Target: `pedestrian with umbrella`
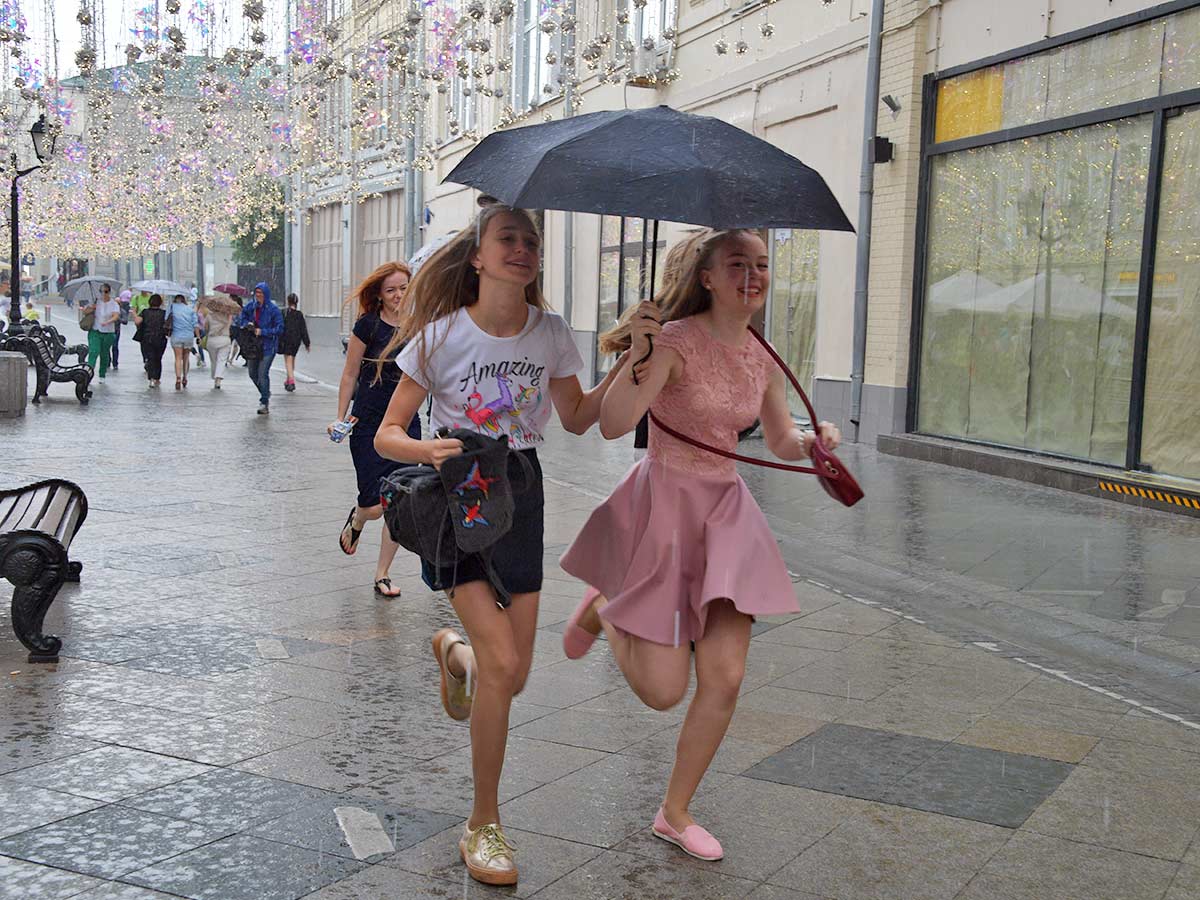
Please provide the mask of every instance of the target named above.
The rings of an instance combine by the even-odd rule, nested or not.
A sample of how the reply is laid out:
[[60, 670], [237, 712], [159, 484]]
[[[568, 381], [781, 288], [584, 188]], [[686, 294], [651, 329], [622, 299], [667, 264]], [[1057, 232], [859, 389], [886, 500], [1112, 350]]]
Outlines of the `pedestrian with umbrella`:
[[687, 695], [694, 647], [697, 687], [679, 736], [673, 769], [651, 833], [702, 860], [722, 859], [721, 843], [692, 818], [688, 807], [727, 730], [741, 688], [753, 616], [797, 610], [794, 589], [769, 525], [730, 460], [740, 431], [760, 417], [767, 446], [779, 459], [798, 460], [837, 446], [841, 436], [831, 423], [819, 423], [818, 433], [801, 431], [792, 422], [778, 357], [749, 325], [765, 303], [770, 281], [768, 249], [754, 227], [853, 229], [820, 175], [786, 153], [724, 122], [662, 108], [605, 112], [490, 135], [447, 177], [512, 202], [536, 207], [644, 217], [664, 220], [710, 226], [681, 251], [679, 275], [654, 303], [644, 302], [603, 340], [608, 346], [627, 347], [638, 365], [615, 382], [603, 401], [600, 422], [605, 438], [620, 438], [650, 413], [649, 449], [589, 520], [561, 561], [563, 568], [589, 585], [563, 634], [564, 651], [570, 659], [584, 656], [601, 630], [632, 690], [651, 709], [669, 709]]
[[167, 312], [163, 307], [163, 297], [158, 294], [152, 294], [147, 298], [148, 306], [132, 313], [136, 328], [132, 339], [140, 344], [147, 379], [149, 388], [159, 388], [161, 379], [163, 354], [168, 342]]
[[230, 330], [233, 321], [241, 312], [241, 304], [227, 296], [214, 295], [203, 298], [198, 305], [207, 320], [208, 328], [206, 340], [210, 366], [210, 372], [213, 382], [213, 388], [219, 390], [223, 379], [231, 343]]
[[112, 287], [110, 283], [102, 283], [99, 287], [99, 297], [91, 303], [80, 307], [81, 327], [86, 323], [89, 327], [88, 334], [88, 365], [94, 369], [99, 360], [98, 379], [100, 385], [104, 383], [111, 360], [111, 351], [115, 341], [115, 333], [120, 316], [120, 304], [112, 298]]
[[[446, 591], [471, 643], [448, 627], [433, 635], [433, 650], [441, 675], [441, 695], [445, 712], [456, 720], [469, 718], [475, 799], [458, 845], [469, 875], [482, 883], [511, 885], [519, 879], [512, 846], [499, 823], [498, 794], [513, 697], [522, 690], [531, 665], [543, 573], [544, 493], [536, 454], [554, 406], [565, 429], [581, 435], [597, 421], [602, 399], [621, 367], [594, 389], [584, 393], [576, 376], [583, 363], [566, 321], [548, 310], [537, 283], [542, 244], [529, 213], [495, 205], [482, 209], [475, 222], [425, 262], [407, 292], [408, 315], [381, 355], [380, 368], [392, 350], [404, 346], [395, 362], [403, 373], [373, 443], [385, 458], [429, 464], [437, 468], [464, 451], [462, 441], [452, 438], [413, 439], [406, 431], [423, 402], [432, 397], [431, 429], [461, 428], [485, 435], [504, 435], [534, 472], [526, 490], [515, 497], [511, 528], [494, 543], [490, 566], [475, 554], [450, 567], [422, 561], [422, 577], [431, 589]], [[479, 515], [490, 485], [476, 470], [461, 486], [461, 509], [473, 527], [488, 527], [486, 516]], [[495, 578], [507, 597], [492, 587]]]

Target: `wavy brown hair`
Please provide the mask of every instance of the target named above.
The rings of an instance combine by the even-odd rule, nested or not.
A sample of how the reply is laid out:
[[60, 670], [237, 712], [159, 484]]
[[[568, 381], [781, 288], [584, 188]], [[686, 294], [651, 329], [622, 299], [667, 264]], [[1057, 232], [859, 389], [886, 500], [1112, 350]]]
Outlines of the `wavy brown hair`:
[[402, 261], [385, 262], [379, 266], [363, 280], [344, 302], [343, 307], [356, 303], [358, 307], [356, 319], [373, 312], [379, 312], [382, 307], [381, 293], [383, 282], [391, 275], [402, 272], [411, 279], [412, 273], [407, 263]]
[[[472, 222], [422, 264], [409, 286], [406, 296], [408, 313], [382, 354], [384, 359], [401, 346], [414, 339], [420, 340], [419, 360], [423, 371], [426, 363], [445, 339], [445, 331], [436, 346], [427, 346], [425, 327], [459, 310], [474, 305], [479, 300], [479, 276], [471, 261], [493, 219], [504, 213], [516, 214], [540, 238], [535, 222], [528, 212], [496, 204], [483, 206]], [[525, 289], [525, 301], [539, 311], [548, 309], [536, 278]]]
[[[663, 323], [683, 319], [705, 311], [711, 307], [711, 294], [701, 283], [700, 272], [711, 267], [715, 252], [730, 238], [744, 233], [759, 236], [758, 232], [747, 229], [720, 230], [704, 229], [672, 245], [664, 261], [662, 286], [653, 301], [661, 310]], [[638, 307], [634, 306], [624, 312], [614, 327], [599, 336], [600, 353], [610, 354], [623, 352], [631, 347], [631, 324]]]

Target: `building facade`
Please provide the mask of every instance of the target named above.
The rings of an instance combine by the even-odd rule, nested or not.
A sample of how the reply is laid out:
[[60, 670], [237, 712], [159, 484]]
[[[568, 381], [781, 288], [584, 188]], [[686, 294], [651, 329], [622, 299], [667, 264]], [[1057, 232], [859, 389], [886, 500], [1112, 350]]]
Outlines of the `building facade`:
[[936, 5], [889, 1], [881, 91], [899, 101], [899, 114], [881, 117], [880, 131], [897, 144], [897, 160], [879, 173], [872, 259], [867, 383], [887, 387], [895, 430], [1174, 478], [1200, 479], [1197, 393], [1200, 371], [1193, 348], [1200, 324], [1200, 256], [1196, 251], [1196, 190], [1200, 159], [1200, 3], [990, 3], [955, 0]]
[[[850, 421], [856, 238], [848, 234], [778, 231], [769, 234], [774, 277], [764, 326], [812, 391], [819, 411], [865, 441], [906, 433], [1184, 479], [1200, 478], [1195, 395], [1200, 373], [1193, 348], [1200, 321], [1200, 264], [1190, 199], [1200, 178], [1200, 0], [1167, 3], [1073, 0], [885, 0], [877, 134], [893, 144], [893, 160], [875, 165], [864, 388], [858, 422]], [[822, 173], [853, 223], [858, 209], [871, 0], [791, 0], [734, 7], [719, 0], [663, 0], [626, 8], [631, 25], [678, 78], [646, 87], [645, 70], [629, 63], [624, 84], [585, 77], [578, 91], [582, 111], [662, 104], [727, 120], [783, 148]], [[474, 192], [442, 181], [482, 134], [497, 126], [497, 105], [449, 93], [437, 101], [429, 168], [419, 173], [408, 217], [399, 178], [366, 202], [346, 201], [345, 184], [330, 186], [343, 201], [310, 210], [301, 229], [305, 286], [331, 314], [370, 267], [405, 243], [405, 228], [421, 228], [417, 245], [466, 225], [475, 209]], [[544, 211], [544, 283], [549, 301], [569, 318], [594, 379], [611, 363], [596, 352], [595, 338], [636, 298], [645, 243], [640, 220]], [[516, 17], [528, 46], [516, 48], [512, 91], [536, 120], [563, 115], [563, 101], [537, 41], [539, 5], [518, 0]], [[579, 22], [620, 10], [611, 0], [580, 1]], [[666, 247], [689, 228], [664, 222], [659, 242]], [[715, 52], [744, 37], [747, 52]], [[385, 179], [386, 162], [361, 180]], [[674, 30], [668, 45], [654, 39]]]

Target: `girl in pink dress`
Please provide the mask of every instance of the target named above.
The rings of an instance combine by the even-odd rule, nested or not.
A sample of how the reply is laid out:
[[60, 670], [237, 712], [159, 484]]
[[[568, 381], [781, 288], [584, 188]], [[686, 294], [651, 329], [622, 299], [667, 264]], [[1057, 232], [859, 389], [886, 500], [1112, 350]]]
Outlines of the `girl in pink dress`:
[[[731, 461], [673, 438], [651, 423], [648, 451], [590, 518], [562, 560], [562, 568], [591, 585], [563, 634], [567, 657], [582, 657], [603, 627], [618, 664], [634, 692], [651, 708], [668, 709], [687, 693], [694, 641], [697, 686], [679, 737], [674, 768], [652, 830], [701, 860], [721, 859], [721, 844], [689, 816], [689, 804], [729, 726], [743, 678], [753, 616], [789, 613], [798, 609], [791, 581], [767, 521]], [[768, 249], [756, 232], [708, 231], [689, 239], [676, 281], [664, 290], [657, 305], [645, 302], [609, 336], [610, 345], [631, 341], [631, 359], [640, 360], [654, 347], [648, 363], [637, 367], [638, 382], [625, 376], [614, 381], [602, 404], [600, 424], [606, 439], [629, 433], [648, 410], [669, 428], [720, 449], [734, 451], [738, 433], [760, 418], [767, 447], [781, 460], [805, 459], [816, 436], [794, 426], [788, 407], [783, 374], [746, 328], [765, 302], [770, 275]], [[822, 442], [832, 450], [841, 441], [837, 427], [821, 422]]]

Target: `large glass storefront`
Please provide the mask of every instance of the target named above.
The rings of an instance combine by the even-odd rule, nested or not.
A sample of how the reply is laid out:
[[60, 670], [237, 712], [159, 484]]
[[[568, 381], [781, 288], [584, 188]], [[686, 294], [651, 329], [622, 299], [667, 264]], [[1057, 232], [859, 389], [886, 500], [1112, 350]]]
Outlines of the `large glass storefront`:
[[1200, 330], [1200, 111], [1189, 106], [1200, 102], [1200, 5], [1167, 16], [1114, 28], [1023, 57], [937, 80], [928, 96], [937, 104], [926, 146], [924, 252], [918, 285], [920, 301], [913, 428], [919, 432], [1200, 479], [1200, 357], [1196, 352]]

